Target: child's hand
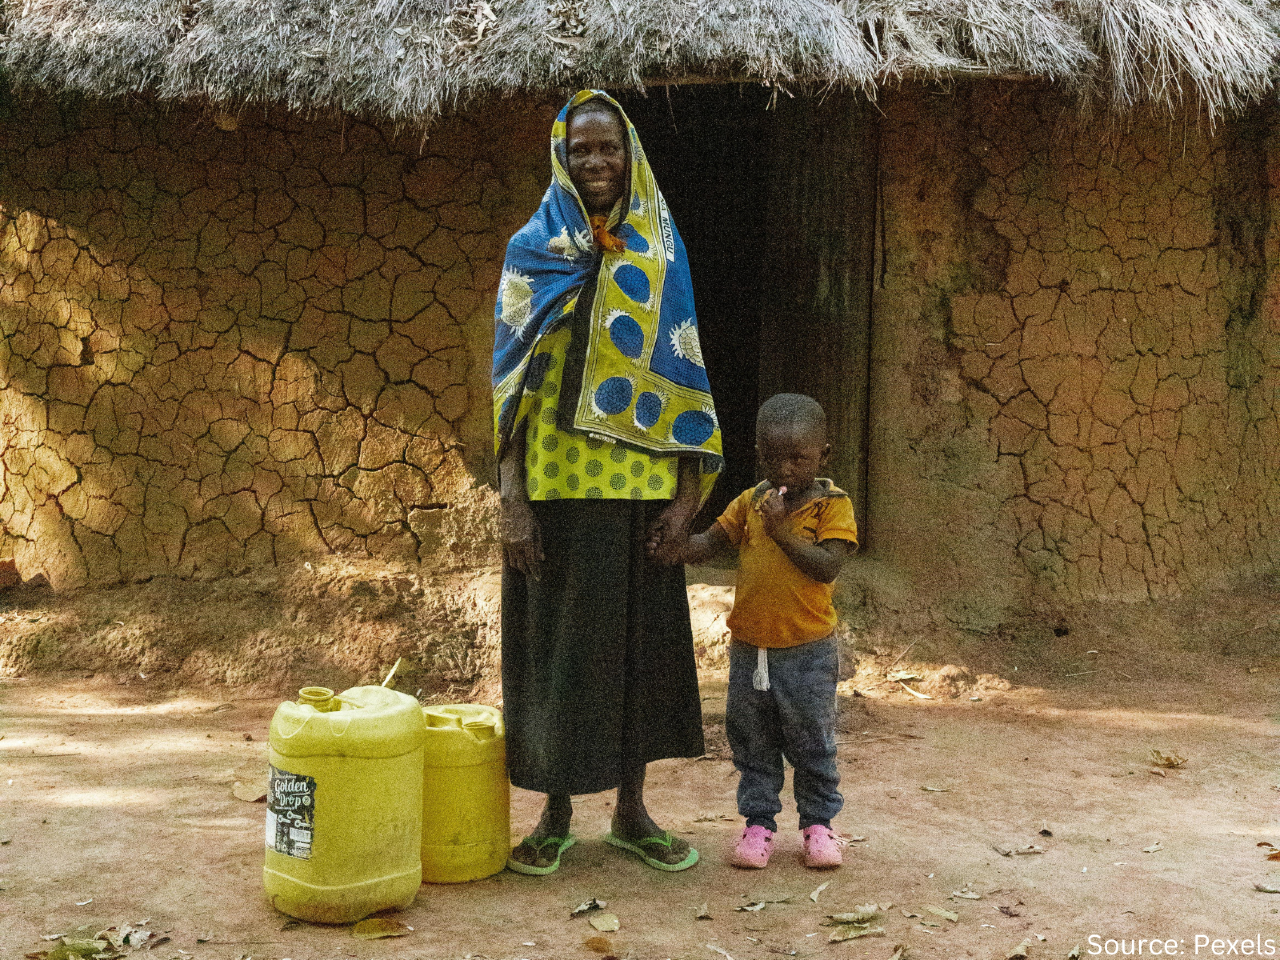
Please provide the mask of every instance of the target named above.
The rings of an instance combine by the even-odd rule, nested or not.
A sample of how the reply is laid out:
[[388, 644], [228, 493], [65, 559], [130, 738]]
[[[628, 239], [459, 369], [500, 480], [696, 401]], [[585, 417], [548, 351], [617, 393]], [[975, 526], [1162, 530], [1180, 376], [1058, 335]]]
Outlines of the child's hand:
[[664, 540], [655, 540], [652, 536], [646, 545], [651, 562], [667, 566], [704, 563], [732, 549], [732, 545], [724, 529], [716, 522], [704, 533], [690, 536], [685, 529], [677, 537], [669, 537]]
[[765, 530], [770, 537], [776, 540], [777, 536], [781, 531], [787, 516], [787, 512], [783, 498], [788, 488], [784, 487], [768, 490], [760, 503], [759, 508]]
[[676, 566], [684, 563], [684, 545], [667, 542], [658, 549], [652, 559], [657, 564], [663, 566]]

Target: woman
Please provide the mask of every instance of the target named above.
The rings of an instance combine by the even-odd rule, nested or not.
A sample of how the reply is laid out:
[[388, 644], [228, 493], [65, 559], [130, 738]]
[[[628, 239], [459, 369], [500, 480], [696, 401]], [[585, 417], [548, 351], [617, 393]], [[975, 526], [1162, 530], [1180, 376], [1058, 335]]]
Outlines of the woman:
[[719, 431], [701, 358], [686, 253], [631, 124], [616, 101], [599, 91], [581, 91], [561, 112], [552, 130], [553, 181], [536, 213], [509, 243], [498, 300], [494, 360], [494, 402], [504, 541], [502, 672], [511, 783], [548, 795], [538, 827], [512, 851], [509, 868], [527, 874], [551, 874], [570, 845], [571, 795], [618, 788], [609, 841], [661, 870], [683, 870], [697, 862], [697, 851], [657, 826], [644, 804], [645, 765], [655, 759], [702, 755], [704, 743], [683, 570], [650, 564], [645, 553], [686, 530], [722, 463]]

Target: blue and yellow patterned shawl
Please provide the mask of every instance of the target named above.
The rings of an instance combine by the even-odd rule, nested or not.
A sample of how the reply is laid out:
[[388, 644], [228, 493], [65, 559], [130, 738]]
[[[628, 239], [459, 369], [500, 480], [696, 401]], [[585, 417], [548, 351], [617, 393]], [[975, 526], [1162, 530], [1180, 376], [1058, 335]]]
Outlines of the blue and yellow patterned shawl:
[[[661, 455], [697, 455], [702, 463], [704, 498], [722, 464], [721, 437], [699, 344], [691, 280], [685, 249], [656, 183], [635, 130], [617, 102], [601, 91], [585, 90], [577, 93], [556, 118], [551, 137], [553, 180], [533, 218], [509, 241], [497, 300], [493, 379], [496, 448], [500, 455], [518, 423], [523, 423], [533, 390], [530, 361], [539, 338], [572, 315], [579, 291], [598, 268], [599, 278], [593, 304], [581, 386], [572, 421], [573, 428]], [[570, 109], [596, 97], [615, 107], [626, 125], [630, 159], [629, 200], [619, 203], [609, 217], [607, 228], [627, 245], [620, 253], [602, 250], [594, 243], [589, 218], [569, 175], [566, 157], [566, 124]]]

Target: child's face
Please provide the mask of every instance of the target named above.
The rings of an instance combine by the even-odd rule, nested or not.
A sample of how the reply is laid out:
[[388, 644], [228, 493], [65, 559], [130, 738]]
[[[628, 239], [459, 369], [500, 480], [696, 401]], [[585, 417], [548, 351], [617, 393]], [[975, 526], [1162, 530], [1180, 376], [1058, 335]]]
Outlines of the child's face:
[[826, 462], [830, 448], [821, 430], [810, 424], [794, 423], [763, 423], [758, 426], [756, 448], [758, 467], [764, 478], [775, 488], [787, 487], [788, 491], [805, 492], [811, 487], [819, 470]]

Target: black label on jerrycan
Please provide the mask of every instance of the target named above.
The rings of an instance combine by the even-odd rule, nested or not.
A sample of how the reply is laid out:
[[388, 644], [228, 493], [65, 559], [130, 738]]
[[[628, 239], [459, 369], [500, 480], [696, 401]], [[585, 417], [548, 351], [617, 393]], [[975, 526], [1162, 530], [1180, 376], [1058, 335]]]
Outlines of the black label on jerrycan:
[[294, 774], [271, 766], [267, 797], [266, 846], [280, 854], [304, 860], [311, 859], [314, 833], [316, 781], [311, 777]]

